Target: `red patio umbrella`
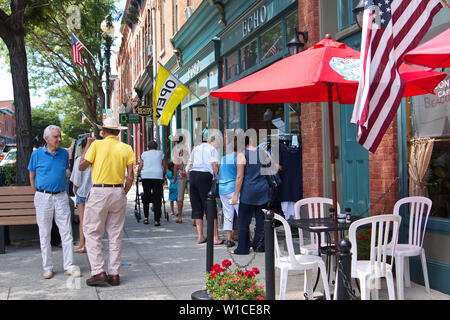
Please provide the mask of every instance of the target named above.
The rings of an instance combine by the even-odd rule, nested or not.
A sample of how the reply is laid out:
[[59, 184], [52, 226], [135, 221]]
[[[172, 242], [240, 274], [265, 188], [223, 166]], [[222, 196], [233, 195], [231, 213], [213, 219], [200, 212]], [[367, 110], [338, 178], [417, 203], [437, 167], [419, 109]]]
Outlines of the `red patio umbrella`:
[[410, 51], [403, 56], [403, 61], [410, 63], [429, 67], [434, 69], [435, 68], [450, 67], [450, 28], [428, 41]]
[[[336, 186], [336, 175], [334, 147], [334, 128], [332, 106], [334, 100], [342, 104], [354, 104], [358, 87], [359, 73], [359, 51], [353, 49], [326, 36], [326, 38], [304, 51], [281, 60], [255, 73], [212, 92], [210, 94], [215, 97], [237, 101], [244, 104], [263, 103], [328, 102], [330, 134], [330, 158], [332, 174], [332, 194], [334, 207], [337, 213]], [[407, 83], [405, 92], [408, 96], [431, 93], [440, 81], [445, 78], [446, 74], [434, 71], [423, 71], [423, 69], [406, 65], [400, 67], [400, 73]]]

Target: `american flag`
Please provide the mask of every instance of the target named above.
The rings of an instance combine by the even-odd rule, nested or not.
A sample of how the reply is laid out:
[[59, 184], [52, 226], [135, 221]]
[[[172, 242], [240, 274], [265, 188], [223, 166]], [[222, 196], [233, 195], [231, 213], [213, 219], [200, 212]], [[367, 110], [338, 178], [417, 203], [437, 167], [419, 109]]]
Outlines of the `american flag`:
[[262, 58], [263, 59], [265, 59], [268, 54], [274, 55], [280, 51], [281, 43], [280, 38], [278, 38], [274, 43], [264, 55]]
[[417, 46], [431, 25], [433, 16], [443, 7], [439, 0], [366, 0], [364, 8], [361, 47], [361, 76], [351, 122], [358, 125], [357, 139], [360, 144], [371, 152], [375, 152], [391, 122], [400, 104], [404, 90], [405, 84], [398, 71], [402, 56], [407, 52]]
[[81, 121], [83, 125], [86, 119], [86, 117], [84, 113], [82, 114], [82, 118]]
[[73, 33], [71, 33], [72, 53], [73, 58], [73, 62], [74, 62], [80, 66], [84, 65], [83, 64], [83, 60], [80, 51], [81, 53], [81, 50], [85, 49], [84, 45], [79, 41]]

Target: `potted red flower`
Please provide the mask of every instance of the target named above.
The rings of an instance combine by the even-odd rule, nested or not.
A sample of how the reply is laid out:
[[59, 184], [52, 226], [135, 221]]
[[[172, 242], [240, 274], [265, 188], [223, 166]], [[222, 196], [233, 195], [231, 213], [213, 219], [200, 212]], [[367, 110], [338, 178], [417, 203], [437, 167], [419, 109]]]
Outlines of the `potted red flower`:
[[231, 269], [232, 262], [226, 259], [222, 261], [221, 265], [217, 264], [212, 266], [210, 272], [205, 274], [206, 284], [206, 292], [215, 300], [265, 300], [266, 295], [264, 290], [264, 286], [258, 284], [259, 280], [255, 277], [260, 273], [259, 269], [255, 267], [250, 270], [243, 270], [237, 267], [233, 272]]

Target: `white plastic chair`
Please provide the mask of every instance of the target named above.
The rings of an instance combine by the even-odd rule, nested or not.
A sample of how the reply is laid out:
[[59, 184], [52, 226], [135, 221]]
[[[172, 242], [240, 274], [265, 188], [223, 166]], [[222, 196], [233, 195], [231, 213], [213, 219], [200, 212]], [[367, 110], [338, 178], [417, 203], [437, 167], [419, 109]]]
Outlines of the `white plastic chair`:
[[[328, 217], [328, 214], [325, 214], [327, 207], [329, 208], [333, 206], [333, 200], [329, 198], [317, 197], [313, 197], [300, 200], [296, 202], [294, 207], [295, 215], [295, 219], [302, 219], [300, 214], [302, 206], [308, 206], [308, 215], [310, 219], [315, 218], [323, 218]], [[304, 244], [303, 233], [302, 228], [298, 228], [300, 243], [300, 253], [305, 254], [309, 254], [318, 255], [318, 237], [316, 233], [310, 232], [310, 244]], [[321, 233], [321, 246], [327, 246], [326, 240], [325, 233]], [[340, 212], [340, 206], [337, 202], [337, 214], [341, 213]]]
[[[349, 238], [352, 245], [351, 250], [352, 255], [351, 266], [351, 274], [352, 278], [358, 278], [360, 282], [361, 300], [366, 300], [370, 299], [370, 290], [373, 290], [373, 297], [378, 300], [378, 291], [380, 278], [386, 278], [389, 300], [395, 300], [395, 292], [392, 271], [392, 265], [394, 261], [394, 256], [398, 237], [399, 227], [401, 220], [401, 216], [395, 215], [380, 215], [361, 219], [352, 223], [349, 228]], [[364, 225], [371, 225], [370, 254], [370, 260], [357, 260], [357, 240], [356, 235], [357, 229]], [[390, 264], [387, 261], [387, 256], [391, 256]], [[386, 248], [390, 244], [390, 255]]]
[[408, 243], [404, 244], [397, 244], [395, 253], [396, 263], [397, 294], [399, 300], [404, 300], [404, 286], [409, 287], [411, 286], [410, 280], [409, 257], [416, 256], [420, 256], [423, 272], [426, 290], [429, 294], [430, 290], [425, 251], [423, 248], [423, 242], [427, 223], [430, 211], [432, 206], [432, 202], [429, 198], [416, 196], [403, 198], [397, 201], [393, 208], [394, 215], [400, 215], [400, 207], [403, 205], [409, 205], [409, 228]]
[[295, 255], [290, 227], [288, 223], [284, 218], [277, 214], [275, 214], [273, 218], [281, 222], [285, 232], [285, 236], [288, 252], [288, 256], [283, 256], [278, 241], [276, 229], [274, 229], [275, 259], [275, 267], [280, 269], [280, 290], [279, 299], [284, 301], [286, 291], [288, 272], [290, 270], [304, 270], [305, 274], [304, 293], [307, 293], [309, 298], [313, 298], [313, 292], [312, 288], [313, 284], [313, 270], [318, 268], [323, 282], [326, 300], [330, 300], [330, 293], [328, 284], [325, 264], [320, 257], [313, 255], [305, 255], [303, 254]]
[[[306, 205], [308, 209], [308, 216], [310, 219], [315, 218], [324, 218], [329, 216], [326, 213], [329, 208], [333, 207], [333, 200], [329, 198], [319, 197], [311, 197], [309, 198], [301, 199], [295, 203], [294, 209], [295, 215], [295, 219], [301, 219], [301, 208]], [[301, 228], [298, 229], [300, 244], [300, 253], [305, 254], [319, 255], [318, 246], [318, 234], [314, 232], [310, 233], [310, 244], [304, 244], [303, 232]], [[330, 284], [334, 278], [335, 268], [335, 260], [331, 257], [327, 257], [332, 260], [330, 260]], [[322, 247], [326, 247], [328, 245], [334, 246], [334, 242], [327, 244], [326, 235], [323, 231], [321, 234], [320, 232], [321, 244]], [[337, 213], [340, 213], [340, 206], [337, 202]]]

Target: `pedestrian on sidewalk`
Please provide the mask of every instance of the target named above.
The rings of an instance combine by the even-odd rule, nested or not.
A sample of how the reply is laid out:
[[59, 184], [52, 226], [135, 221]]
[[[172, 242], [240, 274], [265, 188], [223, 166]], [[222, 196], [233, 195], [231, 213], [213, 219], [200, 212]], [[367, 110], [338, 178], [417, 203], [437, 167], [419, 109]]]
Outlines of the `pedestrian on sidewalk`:
[[231, 205], [231, 201], [234, 195], [236, 181], [237, 171], [236, 160], [237, 162], [237, 137], [234, 136], [231, 152], [222, 157], [219, 169], [219, 194], [223, 210], [223, 230], [226, 231], [227, 237], [227, 241], [226, 243], [227, 247], [233, 247], [235, 244], [233, 240], [233, 226], [235, 211], [238, 216], [239, 204]]
[[190, 155], [189, 148], [183, 144], [184, 136], [180, 135], [173, 140], [177, 143], [173, 146], [172, 156], [174, 164], [174, 176], [176, 177], [177, 187], [177, 216], [176, 223], [182, 223], [182, 216], [184, 201], [184, 196], [187, 183], [187, 179], [186, 164], [188, 163]]
[[[77, 253], [85, 253], [85, 239], [83, 231], [84, 214], [85, 208], [86, 198], [92, 186], [91, 169], [91, 165], [84, 171], [80, 171], [79, 168], [81, 157], [78, 157], [74, 163], [73, 170], [71, 175], [70, 180], [73, 184], [73, 187], [76, 198], [76, 202], [78, 210], [79, 220], [79, 239], [80, 237], [79, 246], [73, 250]], [[82, 154], [86, 151], [87, 140], [87, 136], [81, 140], [80, 147]]]
[[[170, 204], [171, 211], [171, 215], [175, 215], [174, 204], [177, 200], [178, 198], [178, 194], [176, 177], [174, 174], [174, 164], [173, 162], [169, 162], [168, 166], [168, 170], [166, 176], [169, 181], [169, 196], [168, 200]], [[176, 223], [182, 223], [181, 217], [180, 217], [176, 219]]]
[[[218, 182], [219, 158], [218, 153], [214, 146], [215, 142], [215, 136], [209, 136], [208, 140], [195, 147], [192, 151], [190, 156], [189, 163], [191, 167], [189, 175], [189, 193], [192, 210], [192, 217], [195, 221], [198, 235], [198, 244], [206, 242], [203, 230], [203, 216], [206, 212], [206, 203], [208, 192], [211, 190], [212, 184]], [[219, 238], [217, 216], [214, 219], [214, 244], [218, 245], [222, 244], [226, 241]]]
[[50, 241], [53, 217], [58, 227], [62, 242], [64, 273], [75, 277], [81, 276], [79, 267], [73, 264], [73, 239], [71, 227], [71, 214], [68, 195], [66, 191], [66, 170], [69, 169], [69, 158], [67, 150], [60, 147], [62, 141], [60, 128], [54, 125], [50, 125], [44, 129], [43, 137], [46, 142], [44, 146], [33, 151], [28, 166], [31, 187], [35, 191], [34, 202], [36, 213], [36, 218], [39, 230], [40, 245], [42, 258], [42, 264], [44, 272], [43, 277], [47, 279], [53, 278], [53, 270], [54, 266]]
[[149, 144], [149, 150], [142, 153], [138, 169], [137, 176], [141, 177], [144, 194], [143, 200], [144, 214], [144, 224], [148, 224], [150, 198], [153, 204], [152, 210], [154, 211], [154, 226], [160, 226], [161, 210], [163, 191], [163, 187], [164, 177], [167, 170], [167, 164], [162, 151], [158, 150], [158, 145], [156, 141], [151, 141]]
[[[91, 172], [93, 185], [88, 195], [86, 203], [83, 228], [85, 239], [85, 245], [91, 269], [91, 277], [85, 281], [88, 286], [104, 285], [109, 284], [115, 286], [120, 284], [119, 270], [121, 263], [123, 229], [126, 211], [127, 195], [134, 181], [134, 170], [135, 156], [131, 146], [118, 141], [117, 137], [120, 131], [119, 123], [113, 118], [107, 118], [102, 126], [97, 125], [101, 131], [102, 140], [96, 140], [92, 137], [88, 138], [85, 152], [81, 156], [79, 167], [80, 171], [84, 171], [91, 165]], [[102, 249], [102, 240], [105, 230], [108, 234], [109, 249], [108, 275], [105, 271]], [[124, 187], [125, 169], [127, 174], [126, 182]]]

